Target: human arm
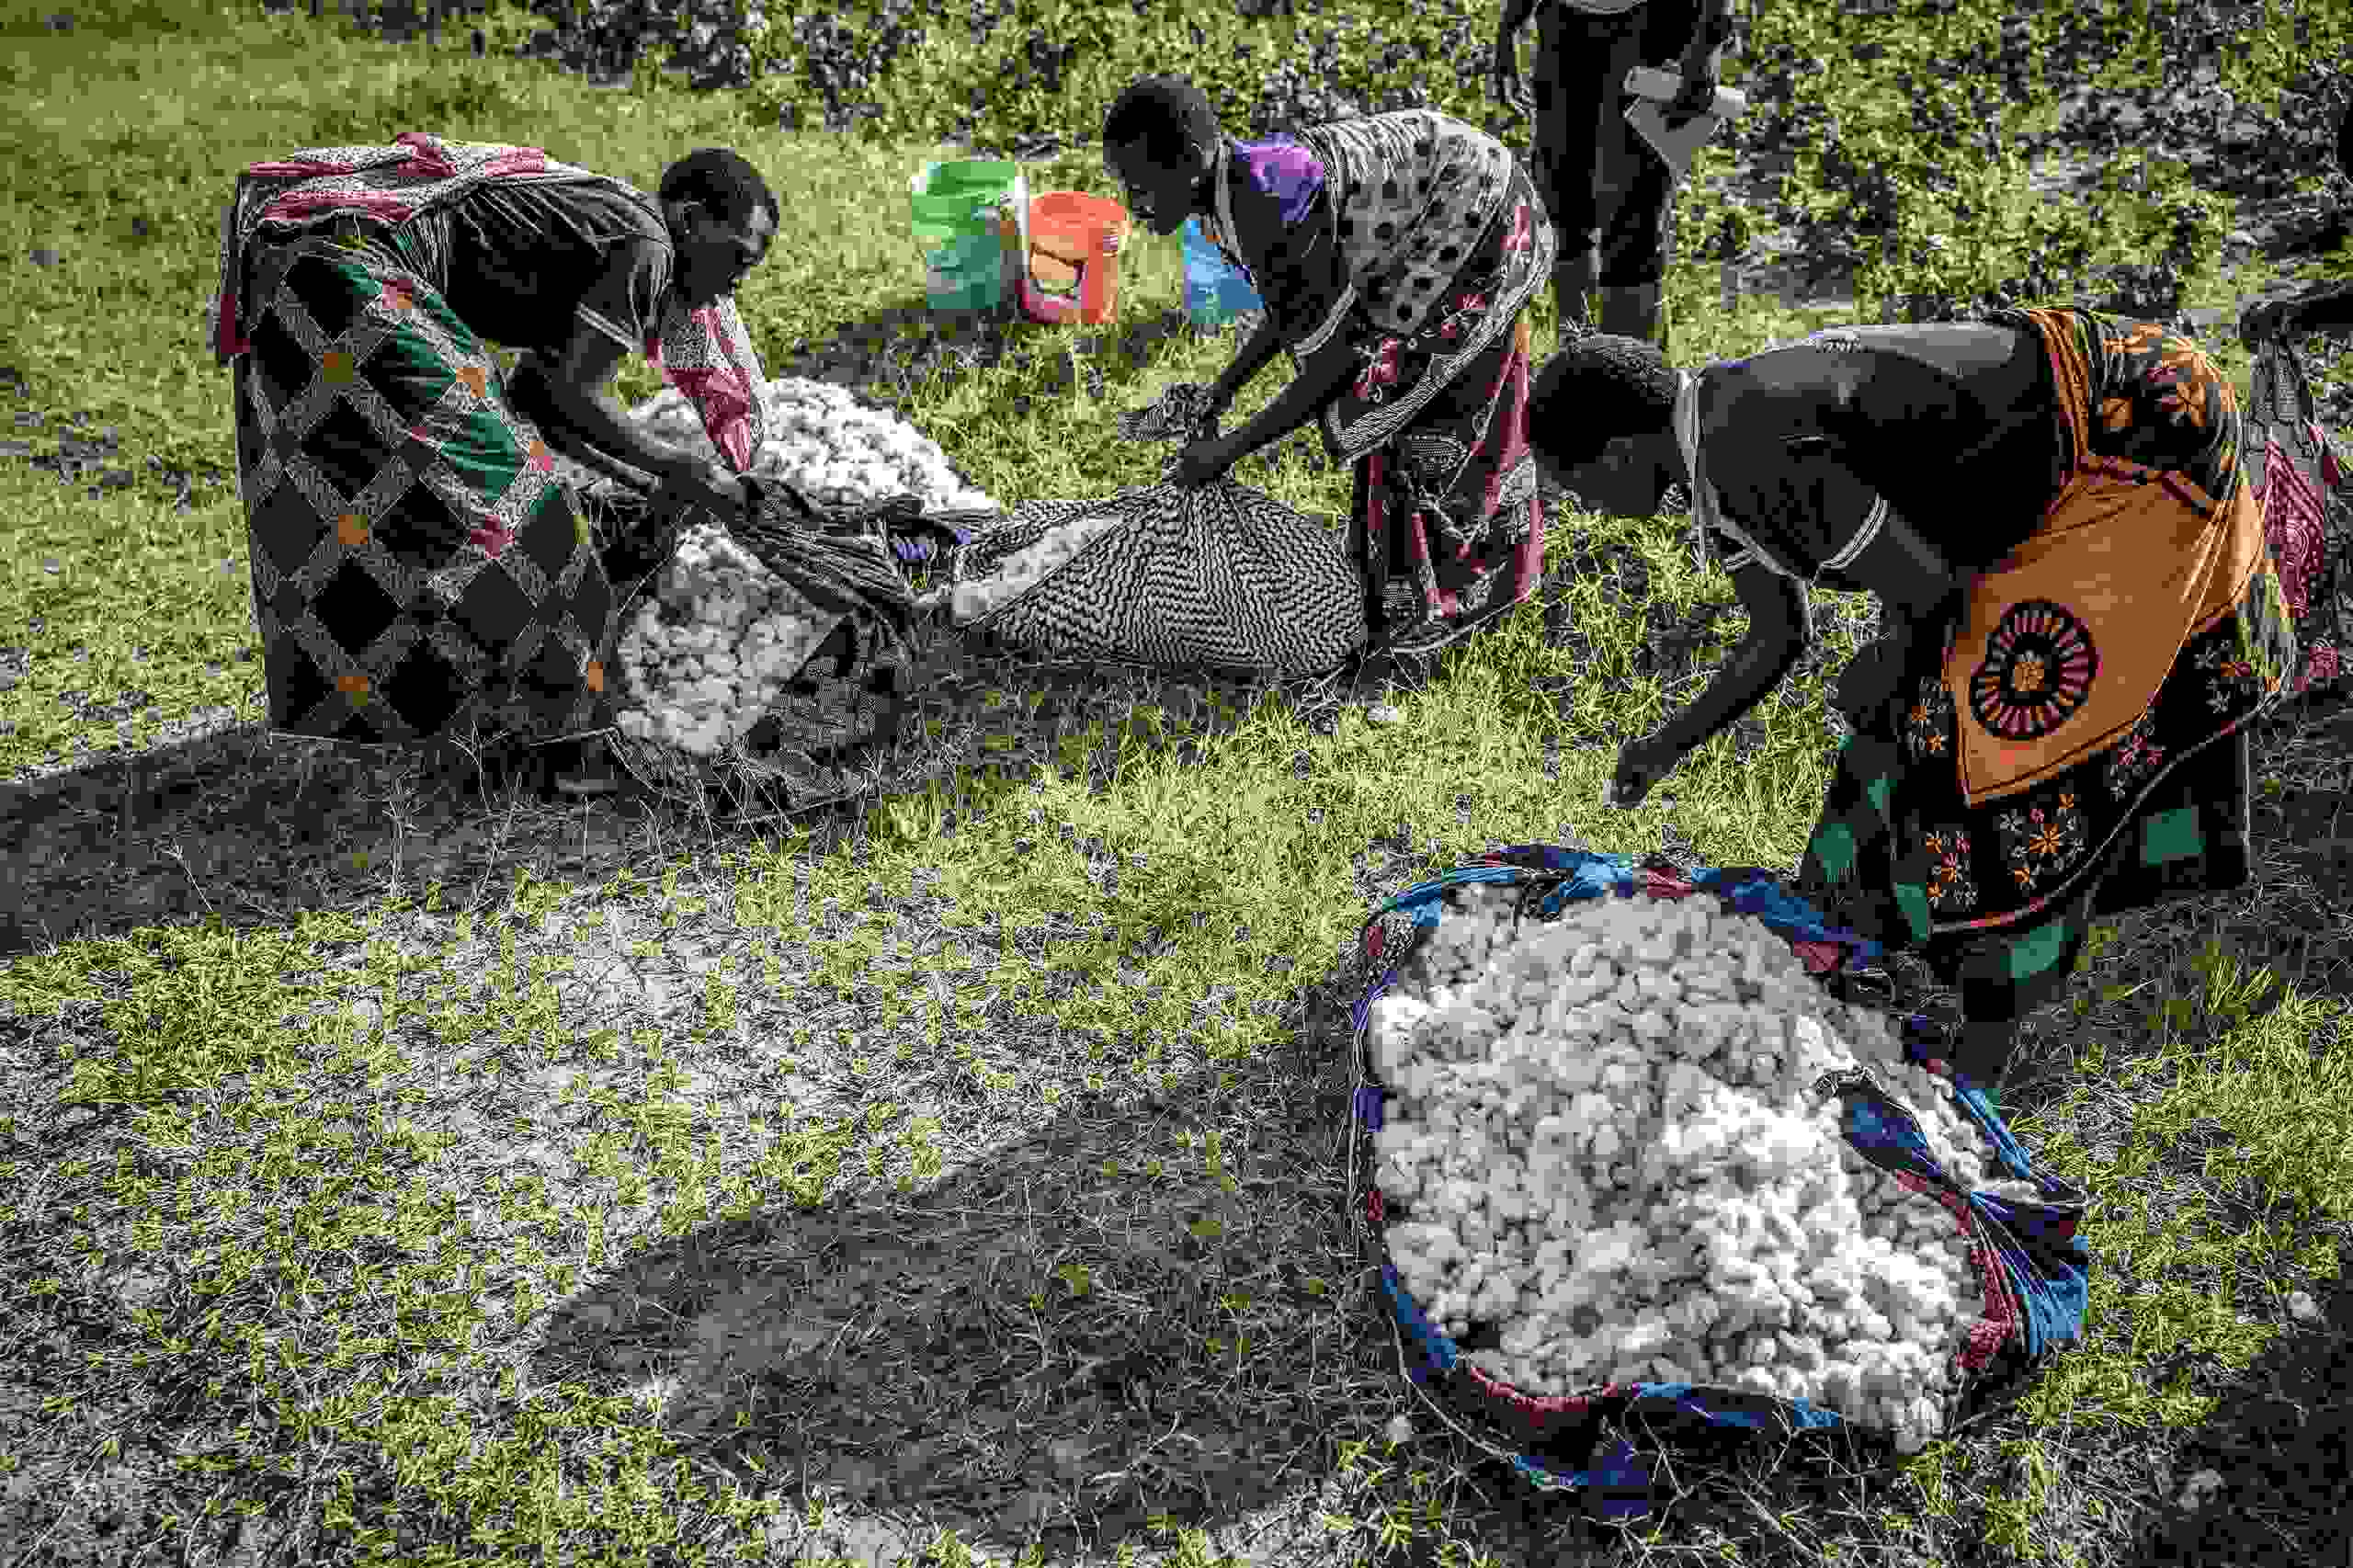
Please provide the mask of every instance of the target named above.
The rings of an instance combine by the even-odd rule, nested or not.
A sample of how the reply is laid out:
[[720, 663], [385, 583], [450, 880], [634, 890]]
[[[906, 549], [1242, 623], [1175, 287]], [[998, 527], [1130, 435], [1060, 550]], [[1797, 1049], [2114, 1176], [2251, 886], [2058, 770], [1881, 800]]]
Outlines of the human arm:
[[668, 488], [683, 492], [725, 514], [743, 503], [743, 482], [712, 460], [654, 437], [620, 405], [611, 390], [612, 374], [626, 351], [612, 338], [582, 323], [559, 356], [528, 355], [510, 383], [510, 394], [517, 408], [537, 422], [551, 446], [562, 451], [582, 444], [654, 475]]
[[1749, 631], [1699, 699], [1654, 731], [1654, 738], [1680, 756], [1688, 754], [1748, 713], [1792, 669], [1812, 641], [1807, 609], [1797, 585], [1755, 562], [1733, 574], [1733, 585], [1750, 620]]
[[1234, 461], [1277, 443], [1316, 418], [1352, 381], [1360, 369], [1356, 355], [1343, 334], [1336, 333], [1300, 366], [1290, 384], [1265, 409], [1231, 437]]
[[1650, 734], [1629, 743], [1621, 749], [1608, 802], [1624, 810], [1639, 805], [1654, 785], [1701, 744], [1747, 714], [1793, 668], [1811, 641], [1806, 606], [1796, 585], [1759, 562], [1751, 562], [1733, 574], [1733, 585], [1751, 619], [1748, 633], [1699, 699]]
[[685, 449], [652, 436], [621, 407], [612, 392], [612, 376], [626, 351], [611, 338], [582, 324], [569, 343], [555, 356], [537, 350], [525, 358], [513, 377], [511, 391], [518, 408], [537, 420], [548, 415], [542, 432], [558, 449], [582, 442], [666, 481], [700, 461]]
[[1342, 259], [1319, 188], [1311, 187], [1278, 194], [1245, 180], [1233, 193], [1232, 205], [1236, 244], [1248, 257], [1267, 309], [1264, 323], [1214, 389], [1228, 401], [1282, 346], [1304, 343], [1316, 345], [1298, 364], [1292, 383], [1258, 416], [1201, 455], [1211, 466], [1222, 466], [1280, 440], [1322, 413], [1359, 370], [1343, 316], [1354, 306]]
[[2325, 285], [2294, 304], [2290, 319], [2294, 330], [2310, 333], [2343, 332], [2353, 328], [2353, 281]]
[[1503, 0], [1499, 28], [1490, 75], [1490, 86], [1497, 101], [1524, 114], [1532, 112], [1532, 99], [1519, 71], [1517, 48], [1518, 36], [1534, 13], [1537, 0]]
[[2240, 329], [2243, 343], [2252, 350], [2272, 336], [2353, 330], [2353, 281], [2325, 283], [2305, 292], [2258, 301], [2243, 313]]
[[1282, 324], [1272, 313], [1262, 313], [1260, 324], [1238, 351], [1233, 360], [1212, 384], [1212, 407], [1222, 414], [1279, 351], [1282, 342]]

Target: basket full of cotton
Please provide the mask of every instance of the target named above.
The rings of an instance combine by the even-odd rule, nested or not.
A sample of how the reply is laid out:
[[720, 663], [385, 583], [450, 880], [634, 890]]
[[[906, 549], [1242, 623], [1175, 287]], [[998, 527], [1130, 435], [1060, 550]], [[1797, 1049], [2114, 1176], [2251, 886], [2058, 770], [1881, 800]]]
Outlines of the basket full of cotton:
[[[665, 529], [647, 515], [647, 503], [605, 477], [559, 456], [557, 472], [579, 486], [594, 517], [660, 536], [618, 642], [624, 696], [617, 718], [622, 735], [708, 760], [737, 749], [761, 722], [790, 712], [801, 732], [822, 727], [827, 741], [849, 740], [874, 721], [860, 681], [824, 714], [793, 706], [830, 671], [810, 669], [810, 656], [847, 619], [858, 636], [839, 673], [863, 673], [880, 661], [878, 629], [825, 595], [822, 585], [781, 575], [717, 522], [695, 516]], [[754, 481], [782, 484], [844, 524], [871, 517], [870, 540], [844, 539], [869, 547], [878, 562], [916, 582], [955, 551], [957, 540], [998, 508], [960, 475], [939, 448], [913, 426], [830, 383], [782, 377], [761, 388], [765, 437], [748, 472]], [[658, 437], [706, 458], [718, 456], [692, 404], [667, 387], [631, 412]]]
[[2014, 1396], [2036, 1365], [2081, 1333], [2092, 1258], [2075, 1234], [2086, 1194], [2035, 1168], [1983, 1091], [1946, 1067], [1929, 1022], [1851, 1005], [1826, 983], [1879, 956], [1756, 869], [1683, 870], [1554, 846], [1511, 847], [1399, 895], [1374, 912], [1359, 941], [1351, 1181], [1363, 1240], [1394, 1323], [1401, 1366], [1433, 1415], [1544, 1486], [1573, 1489], [1618, 1517], [1647, 1512], [1650, 1474], [1623, 1434], [1638, 1429], [1721, 1439], [1744, 1428], [1848, 1428], [1909, 1454]]

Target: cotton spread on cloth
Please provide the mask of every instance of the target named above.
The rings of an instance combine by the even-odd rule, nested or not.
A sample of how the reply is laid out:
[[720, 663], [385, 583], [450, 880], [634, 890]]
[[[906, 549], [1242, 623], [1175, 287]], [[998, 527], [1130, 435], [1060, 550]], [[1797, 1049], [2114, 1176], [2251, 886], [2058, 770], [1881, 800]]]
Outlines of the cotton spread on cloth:
[[[576, 181], [601, 177], [552, 159], [536, 148], [447, 141], [430, 134], [404, 131], [391, 146], [314, 149], [249, 166], [239, 177], [235, 199], [223, 210], [218, 288], [211, 305], [209, 335], [221, 365], [248, 351], [250, 318], [257, 301], [267, 301], [290, 260], [283, 242], [337, 219], [358, 219], [390, 229], [438, 211], [483, 187], [507, 181]], [[665, 291], [654, 324], [637, 347], [695, 406], [716, 448], [738, 473], [747, 472], [766, 436], [757, 392], [766, 377], [732, 298], [692, 308], [672, 290]]]

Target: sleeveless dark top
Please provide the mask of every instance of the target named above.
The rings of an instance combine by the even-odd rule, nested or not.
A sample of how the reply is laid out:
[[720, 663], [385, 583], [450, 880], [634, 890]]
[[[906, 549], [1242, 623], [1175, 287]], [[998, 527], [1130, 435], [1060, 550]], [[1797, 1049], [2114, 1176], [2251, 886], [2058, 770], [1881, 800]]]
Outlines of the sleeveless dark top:
[[578, 324], [585, 324], [638, 354], [657, 324], [676, 266], [672, 244], [656, 201], [619, 180], [592, 176], [493, 181], [434, 211], [420, 214], [391, 231], [391, 242], [405, 262], [438, 290], [453, 312], [479, 337], [503, 346], [555, 353], [570, 342]]
[[1748, 536], [1745, 541], [1721, 533], [1707, 541], [1728, 569], [1746, 563], [1752, 543], [1789, 575], [1837, 591], [1864, 591], [1830, 562], [1853, 539], [1881, 499], [1958, 568], [1980, 572], [2006, 555], [2036, 528], [2063, 477], [2053, 384], [2040, 335], [2028, 330], [2006, 347], [1998, 335], [1934, 325], [1835, 329], [1747, 358], [1710, 367], [1699, 391], [1699, 418], [1704, 472], [1725, 520]]

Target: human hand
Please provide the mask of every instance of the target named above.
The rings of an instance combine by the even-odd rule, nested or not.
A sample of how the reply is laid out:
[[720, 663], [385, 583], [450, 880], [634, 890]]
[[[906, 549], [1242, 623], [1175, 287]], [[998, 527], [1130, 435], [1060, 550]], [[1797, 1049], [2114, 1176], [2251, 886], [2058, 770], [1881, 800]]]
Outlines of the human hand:
[[1188, 488], [1209, 483], [1225, 475], [1237, 457], [1233, 442], [1223, 437], [1211, 437], [1195, 441], [1184, 448], [1170, 465], [1167, 477], [1173, 483]]
[[1142, 441], [1191, 440], [1215, 432], [1216, 424], [1233, 399], [1231, 393], [1222, 392], [1217, 386], [1196, 383], [1177, 383], [1170, 386], [1150, 405], [1119, 414], [1117, 423], [1123, 439]]
[[714, 462], [705, 462], [678, 470], [663, 485], [662, 497], [676, 506], [697, 506], [709, 509], [725, 521], [742, 516], [749, 505], [751, 492], [748, 481]]
[[1683, 85], [1677, 96], [1663, 106], [1663, 115], [1668, 130], [1677, 130], [1699, 115], [1711, 110], [1720, 87], [1719, 67], [1714, 51], [1706, 53], [1686, 55], [1677, 69]]
[[1532, 98], [1520, 71], [1518, 58], [1516, 29], [1509, 26], [1508, 18], [1496, 41], [1490, 74], [1490, 87], [1497, 102], [1526, 115], [1533, 113]]
[[1621, 746], [1613, 776], [1605, 791], [1605, 803], [1617, 809], [1631, 810], [1640, 806], [1657, 782], [1674, 770], [1685, 753], [1681, 749], [1662, 743], [1655, 734], [1627, 742]]

